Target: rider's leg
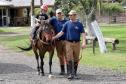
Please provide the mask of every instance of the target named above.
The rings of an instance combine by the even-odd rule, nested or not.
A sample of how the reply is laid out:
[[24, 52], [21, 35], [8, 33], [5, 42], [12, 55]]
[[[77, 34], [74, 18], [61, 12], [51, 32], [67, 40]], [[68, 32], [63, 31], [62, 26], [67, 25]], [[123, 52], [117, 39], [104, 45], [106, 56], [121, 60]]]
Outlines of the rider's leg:
[[31, 37], [32, 35], [32, 40], [35, 40], [36, 38], [36, 33], [39, 27], [40, 26], [35, 26], [32, 30]]

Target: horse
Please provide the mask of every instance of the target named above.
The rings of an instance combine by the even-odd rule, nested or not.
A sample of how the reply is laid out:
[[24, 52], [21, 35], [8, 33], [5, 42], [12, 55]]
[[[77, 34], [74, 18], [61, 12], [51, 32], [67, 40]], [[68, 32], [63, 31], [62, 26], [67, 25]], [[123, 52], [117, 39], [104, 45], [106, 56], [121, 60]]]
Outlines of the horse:
[[[49, 24], [49, 22], [42, 20], [40, 22], [39, 30], [38, 28], [37, 35], [37, 39], [35, 43], [34, 44], [32, 39], [31, 38], [30, 43], [31, 43], [29, 47], [27, 48], [17, 47], [21, 49], [21, 50], [28, 51], [32, 49], [35, 55], [35, 56], [37, 63], [37, 68], [39, 76], [41, 74], [43, 76], [45, 75], [44, 71], [44, 67], [42, 66], [44, 66], [44, 62], [43, 60], [46, 52], [49, 52], [49, 74], [50, 74], [52, 73], [51, 68], [52, 64], [52, 60], [54, 53], [55, 43], [56, 42], [52, 41], [52, 38], [55, 34], [54, 27]], [[40, 58], [40, 63], [39, 61]]]

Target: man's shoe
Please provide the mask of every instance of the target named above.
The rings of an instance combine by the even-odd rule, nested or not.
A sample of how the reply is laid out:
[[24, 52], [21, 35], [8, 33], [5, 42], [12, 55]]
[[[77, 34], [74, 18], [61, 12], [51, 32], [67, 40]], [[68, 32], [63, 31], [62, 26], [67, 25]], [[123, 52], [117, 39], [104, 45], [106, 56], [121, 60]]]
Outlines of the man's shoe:
[[81, 78], [76, 75], [74, 75], [74, 79], [79, 79]]
[[68, 77], [68, 79], [74, 79], [74, 75], [71, 75], [71, 73]]
[[61, 72], [59, 75], [65, 75], [65, 72]]
[[61, 69], [61, 71], [60, 75], [65, 75], [65, 69], [64, 65], [60, 65]]

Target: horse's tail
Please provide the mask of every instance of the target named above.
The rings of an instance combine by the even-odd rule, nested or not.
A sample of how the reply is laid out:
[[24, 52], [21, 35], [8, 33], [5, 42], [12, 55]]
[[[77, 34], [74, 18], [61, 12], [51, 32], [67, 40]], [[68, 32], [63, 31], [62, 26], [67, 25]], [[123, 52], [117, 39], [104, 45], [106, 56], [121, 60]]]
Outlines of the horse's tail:
[[30, 51], [32, 48], [32, 44], [30, 44], [29, 47], [25, 48], [17, 46], [18, 48], [24, 51]]

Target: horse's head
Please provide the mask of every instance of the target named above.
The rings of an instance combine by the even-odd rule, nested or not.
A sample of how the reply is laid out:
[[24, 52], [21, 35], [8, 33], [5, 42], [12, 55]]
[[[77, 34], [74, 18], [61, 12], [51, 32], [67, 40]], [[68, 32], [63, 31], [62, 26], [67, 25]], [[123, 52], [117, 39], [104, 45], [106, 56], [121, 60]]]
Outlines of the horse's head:
[[54, 29], [49, 23], [50, 22], [42, 20], [41, 22], [40, 29], [41, 31], [40, 36], [41, 40], [45, 42], [46, 43], [51, 44], [52, 42], [52, 38], [55, 34]]

